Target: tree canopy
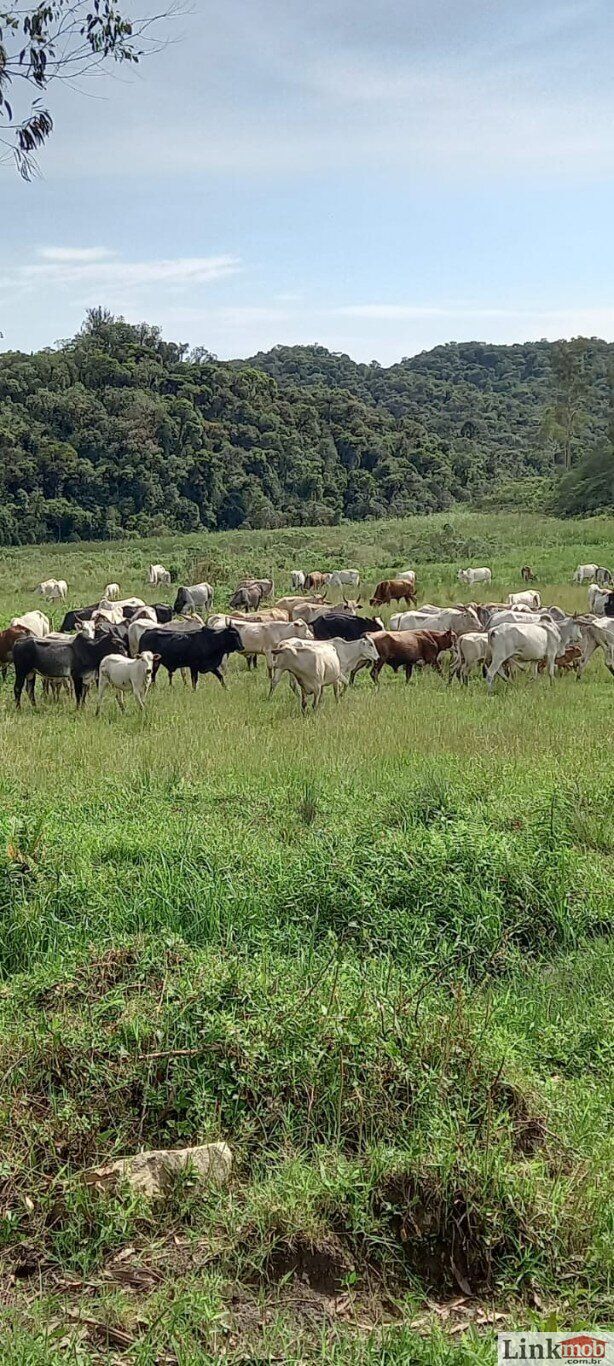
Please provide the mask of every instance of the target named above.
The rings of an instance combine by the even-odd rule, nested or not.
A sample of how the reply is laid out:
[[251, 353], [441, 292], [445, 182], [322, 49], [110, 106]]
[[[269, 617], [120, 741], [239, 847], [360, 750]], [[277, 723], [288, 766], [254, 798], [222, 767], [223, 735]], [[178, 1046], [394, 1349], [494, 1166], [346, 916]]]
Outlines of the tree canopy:
[[[517, 479], [551, 475], [564, 465], [564, 456], [544, 419], [557, 388], [548, 342], [507, 347], [473, 343], [444, 345], [388, 368], [360, 364], [320, 347], [279, 347], [245, 361], [221, 362], [202, 348], [192, 354], [148, 324], [132, 325], [99, 309], [91, 311], [76, 338], [35, 354], [10, 352], [0, 355], [0, 543], [107, 538], [163, 532], [318, 524], [444, 510], [455, 503], [491, 500]], [[607, 465], [611, 345], [592, 339], [584, 343], [586, 395], [580, 455]], [[590, 508], [609, 505], [612, 486], [589, 479]], [[567, 476], [579, 477], [581, 462]]]

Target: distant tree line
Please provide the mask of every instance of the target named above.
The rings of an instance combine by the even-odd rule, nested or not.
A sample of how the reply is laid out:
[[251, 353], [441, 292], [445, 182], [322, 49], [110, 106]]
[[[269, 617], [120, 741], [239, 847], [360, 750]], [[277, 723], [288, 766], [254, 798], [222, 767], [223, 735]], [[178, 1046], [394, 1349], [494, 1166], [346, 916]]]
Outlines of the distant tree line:
[[222, 363], [208, 352], [164, 341], [157, 327], [133, 325], [96, 308], [74, 339], [35, 354], [0, 354], [0, 544], [14, 544], [48, 540], [103, 539], [184, 531], [322, 524], [444, 510], [456, 503], [492, 499], [519, 480], [557, 474], [554, 503], [561, 512], [578, 513], [614, 506], [611, 377], [614, 347], [598, 340], [501, 346], [470, 343], [445, 345], [387, 368], [360, 364], [320, 347], [278, 347], [245, 361]]

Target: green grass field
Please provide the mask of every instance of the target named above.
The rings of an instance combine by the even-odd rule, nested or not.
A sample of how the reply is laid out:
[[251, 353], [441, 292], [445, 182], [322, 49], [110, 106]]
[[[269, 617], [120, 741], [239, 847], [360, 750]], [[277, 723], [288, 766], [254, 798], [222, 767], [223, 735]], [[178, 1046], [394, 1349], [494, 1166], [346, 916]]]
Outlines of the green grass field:
[[[496, 1324], [606, 1327], [611, 1317], [612, 1014], [614, 869], [612, 730], [614, 682], [598, 655], [581, 680], [523, 677], [489, 697], [479, 676], [464, 690], [429, 673], [406, 682], [385, 670], [377, 692], [365, 672], [345, 697], [304, 718], [285, 684], [268, 702], [265, 675], [231, 659], [226, 693], [209, 677], [193, 692], [162, 677], [142, 717], [130, 701], [124, 718], [110, 699], [100, 719], [64, 700], [15, 713], [10, 677], [0, 694], [2, 785], [0, 827], [0, 1264], [4, 1362], [39, 1363], [108, 1359], [138, 1363], [218, 1361], [493, 1363]], [[587, 590], [570, 585], [580, 560], [614, 566], [614, 519], [579, 522], [467, 513], [379, 524], [5, 550], [0, 556], [0, 624], [38, 603], [30, 591], [41, 577], [67, 577], [70, 607], [95, 600], [110, 579], [151, 601], [144, 572], [151, 559], [175, 566], [181, 583], [210, 578], [222, 609], [239, 574], [272, 572], [283, 593], [292, 568], [358, 567], [368, 590], [390, 569], [416, 566], [420, 601], [465, 601], [454, 576], [462, 563], [492, 565], [494, 598], [520, 588], [520, 566], [531, 563], [544, 601], [584, 609]], [[235, 1174], [224, 1192], [204, 1192], [187, 1177], [161, 1205], [87, 1191], [79, 1171], [140, 1148], [185, 1146], [218, 1138], [234, 1148]]]

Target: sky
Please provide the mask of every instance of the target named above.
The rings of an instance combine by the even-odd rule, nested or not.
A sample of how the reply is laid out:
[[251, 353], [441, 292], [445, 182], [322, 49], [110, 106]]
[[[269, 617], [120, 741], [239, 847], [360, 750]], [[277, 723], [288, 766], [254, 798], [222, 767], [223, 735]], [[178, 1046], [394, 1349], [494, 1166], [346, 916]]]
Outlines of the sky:
[[[585, 334], [614, 339], [612, 228], [614, 220], [614, 17], [611, 0], [225, 0], [188, 0], [179, 13], [156, 29], [160, 46], [136, 68], [118, 68], [48, 92], [56, 130], [39, 159], [40, 177], [25, 185], [10, 165], [0, 165], [0, 348], [34, 350], [75, 334], [88, 307], [102, 305], [130, 320], [157, 323], [167, 338], [205, 347], [221, 357], [246, 356], [279, 343], [313, 343], [386, 364], [449, 340], [519, 341]], [[153, 0], [126, 1], [133, 14], [153, 9]]]

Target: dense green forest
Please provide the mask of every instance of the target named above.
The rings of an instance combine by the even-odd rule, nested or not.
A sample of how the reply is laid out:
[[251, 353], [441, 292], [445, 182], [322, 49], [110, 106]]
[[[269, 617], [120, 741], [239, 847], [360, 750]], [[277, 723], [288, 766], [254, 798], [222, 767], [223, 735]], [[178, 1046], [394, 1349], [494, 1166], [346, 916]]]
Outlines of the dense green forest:
[[597, 339], [501, 346], [474, 342], [441, 346], [387, 368], [362, 364], [318, 346], [278, 347], [244, 361], [220, 362], [208, 352], [165, 341], [156, 327], [130, 324], [94, 309], [76, 338], [35, 354], [0, 354], [0, 544], [87, 539], [181, 531], [317, 524], [445, 510], [456, 503], [497, 506], [515, 499], [573, 514], [614, 506], [611, 400], [614, 347]]

